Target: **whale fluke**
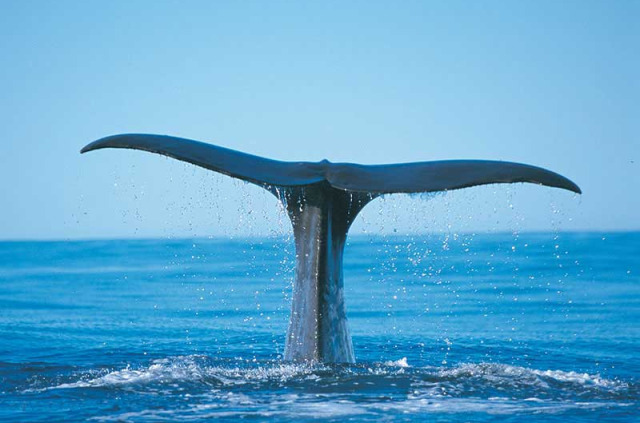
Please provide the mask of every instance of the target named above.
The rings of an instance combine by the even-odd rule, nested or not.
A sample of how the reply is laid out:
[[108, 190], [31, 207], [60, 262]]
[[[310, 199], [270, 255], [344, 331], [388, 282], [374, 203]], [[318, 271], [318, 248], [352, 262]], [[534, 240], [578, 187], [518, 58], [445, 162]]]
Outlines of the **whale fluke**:
[[167, 156], [187, 162], [261, 186], [276, 195], [286, 208], [292, 223], [296, 248], [296, 273], [293, 292], [291, 316], [286, 340], [285, 359], [296, 361], [316, 361], [332, 363], [355, 362], [352, 343], [348, 328], [343, 293], [343, 252], [349, 227], [361, 209], [373, 199], [383, 194], [445, 191], [486, 184], [526, 182], [565, 189], [577, 193], [582, 193], [577, 185], [563, 176], [545, 169], [525, 164], [497, 161], [473, 160], [454, 160], [381, 165], [363, 165], [347, 163], [315, 162], [285, 162], [268, 159], [196, 141], [169, 136], [142, 134], [125, 134], [103, 138], [83, 147], [81, 153], [104, 148], [124, 148], [142, 150]]
[[267, 185], [289, 187], [309, 185], [326, 181], [331, 187], [349, 191], [381, 194], [429, 192], [451, 190], [486, 184], [527, 182], [565, 189], [581, 194], [580, 188], [570, 180], [554, 172], [534, 166], [510, 162], [479, 160], [451, 160], [383, 165], [363, 165], [347, 163], [315, 162], [285, 162], [268, 159], [201, 142], [169, 136], [144, 134], [122, 134], [99, 139], [83, 148], [82, 153], [104, 148], [124, 148], [142, 150], [167, 156], [262, 186]]

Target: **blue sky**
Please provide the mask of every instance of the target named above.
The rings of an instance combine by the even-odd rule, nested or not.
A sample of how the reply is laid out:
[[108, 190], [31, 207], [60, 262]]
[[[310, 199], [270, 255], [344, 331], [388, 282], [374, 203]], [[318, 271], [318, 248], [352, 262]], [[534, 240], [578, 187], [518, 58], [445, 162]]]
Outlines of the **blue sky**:
[[[279, 217], [275, 200], [259, 190], [176, 161], [140, 152], [117, 150], [80, 155], [78, 149], [92, 140], [116, 133], [143, 132], [182, 136], [277, 159], [385, 163], [467, 158], [518, 161], [545, 167], [569, 177], [581, 186], [584, 196], [530, 185], [480, 187], [451, 193], [428, 200], [400, 198], [373, 202], [365, 211], [360, 231], [602, 230], [637, 230], [640, 205], [639, 137], [640, 3], [636, 1], [336, 2], [191, 1], [185, 2], [132, 1], [78, 2], [3, 1], [0, 17], [0, 46], [4, 59], [0, 71], [0, 132], [4, 152], [0, 157], [0, 239], [270, 234]], [[239, 210], [252, 210], [251, 218], [239, 218]]]

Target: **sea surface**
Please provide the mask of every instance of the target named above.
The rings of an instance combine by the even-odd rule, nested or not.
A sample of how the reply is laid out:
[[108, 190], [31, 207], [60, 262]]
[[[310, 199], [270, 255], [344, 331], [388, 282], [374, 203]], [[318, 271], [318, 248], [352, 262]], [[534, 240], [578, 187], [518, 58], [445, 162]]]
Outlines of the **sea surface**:
[[295, 261], [292, 240], [285, 237], [241, 239], [170, 239], [57, 242], [0, 242], [0, 422], [89, 421], [97, 422], [226, 421], [500, 421], [640, 421], [640, 233], [559, 233], [436, 234], [416, 236], [351, 236], [345, 254], [345, 291], [348, 317], [357, 359], [357, 365], [310, 365], [282, 362]]

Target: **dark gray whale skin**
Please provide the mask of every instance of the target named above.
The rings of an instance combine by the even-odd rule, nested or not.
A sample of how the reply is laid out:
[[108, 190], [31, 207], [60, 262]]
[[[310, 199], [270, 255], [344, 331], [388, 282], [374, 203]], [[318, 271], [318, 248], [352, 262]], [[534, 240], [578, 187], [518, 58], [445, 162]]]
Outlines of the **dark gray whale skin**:
[[383, 194], [445, 191], [486, 184], [526, 182], [565, 189], [580, 194], [581, 190], [576, 184], [561, 175], [539, 167], [511, 162], [474, 160], [453, 160], [383, 165], [362, 165], [347, 163], [315, 162], [285, 162], [272, 160], [201, 142], [169, 136], [144, 134], [122, 134], [99, 139], [83, 148], [82, 153], [104, 148], [124, 148], [142, 150], [167, 156], [184, 161], [258, 185], [270, 191], [284, 204], [292, 223], [296, 249], [296, 270], [289, 327], [286, 340], [285, 360], [294, 361], [336, 363], [354, 363], [355, 358], [347, 321], [343, 289], [343, 252], [349, 227], [357, 215], [368, 202]]

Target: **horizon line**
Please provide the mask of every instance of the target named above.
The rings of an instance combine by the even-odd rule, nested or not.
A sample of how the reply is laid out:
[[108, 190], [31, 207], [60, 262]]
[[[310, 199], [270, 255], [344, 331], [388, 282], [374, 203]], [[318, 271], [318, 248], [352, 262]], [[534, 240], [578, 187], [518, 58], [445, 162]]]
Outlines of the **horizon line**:
[[[169, 240], [185, 241], [190, 240], [225, 240], [229, 241], [236, 240], [276, 239], [293, 237], [293, 233], [273, 235], [269, 234], [259, 235], [226, 235], [166, 236], [135, 236], [101, 237], [56, 238], [0, 238], [0, 243], [29, 243], [80, 242], [121, 241], [136, 241]], [[573, 229], [547, 230], [525, 230], [511, 231], [507, 230], [489, 231], [462, 231], [458, 232], [450, 231], [434, 231], [410, 233], [358, 233], [350, 234], [349, 238], [379, 237], [382, 238], [400, 238], [404, 237], [438, 235], [444, 234], [470, 236], [484, 235], [531, 234], [613, 234], [630, 233], [628, 234], [640, 233], [640, 228], [635, 229], [591, 229], [587, 230]]]

